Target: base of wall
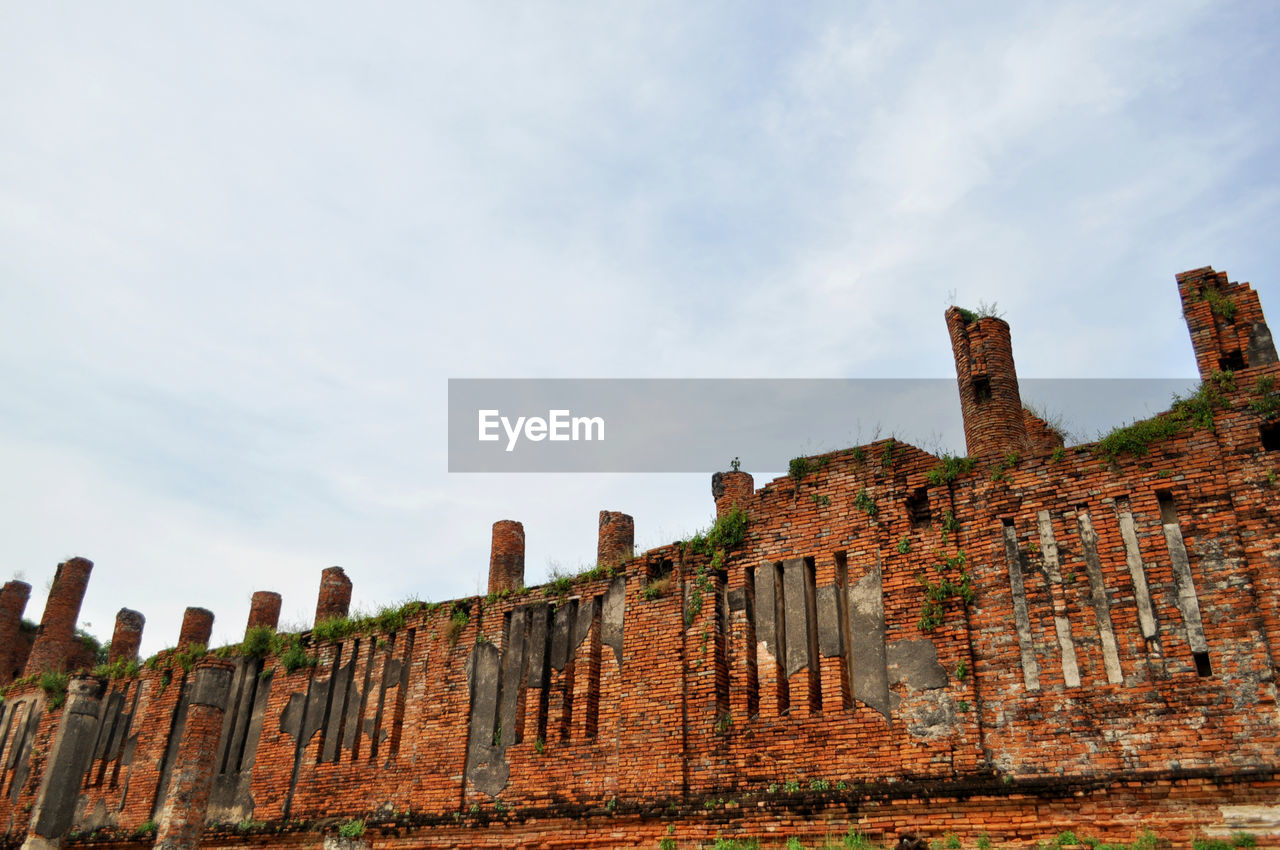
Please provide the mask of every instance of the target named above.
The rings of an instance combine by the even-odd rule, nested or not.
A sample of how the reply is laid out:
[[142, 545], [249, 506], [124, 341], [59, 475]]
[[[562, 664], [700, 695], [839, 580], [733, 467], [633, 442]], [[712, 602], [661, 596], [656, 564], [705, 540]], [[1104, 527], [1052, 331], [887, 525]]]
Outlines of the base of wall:
[[[1272, 771], [1217, 775], [1184, 773], [1107, 779], [1020, 779], [986, 776], [943, 783], [898, 783], [817, 790], [776, 787], [758, 792], [633, 806], [621, 800], [590, 809], [568, 805], [536, 810], [487, 806], [445, 815], [404, 814], [366, 817], [366, 832], [354, 842], [377, 849], [480, 847], [527, 848], [709, 848], [718, 838], [757, 839], [762, 848], [784, 847], [791, 837], [807, 847], [840, 846], [840, 839], [851, 831], [863, 834], [874, 846], [892, 848], [904, 831], [946, 847], [953, 834], [962, 848], [974, 848], [985, 834], [992, 848], [1028, 848], [1057, 838], [1063, 832], [1114, 843], [1133, 842], [1147, 829], [1157, 837], [1156, 847], [1189, 847], [1196, 838], [1230, 839], [1248, 833], [1259, 847], [1280, 847], [1280, 773]], [[209, 827], [202, 838], [201, 847], [329, 848], [344, 818], [305, 823], [253, 824], [244, 831], [231, 824]], [[91, 847], [109, 850], [149, 846], [153, 839], [104, 832], [67, 838], [63, 848]]]

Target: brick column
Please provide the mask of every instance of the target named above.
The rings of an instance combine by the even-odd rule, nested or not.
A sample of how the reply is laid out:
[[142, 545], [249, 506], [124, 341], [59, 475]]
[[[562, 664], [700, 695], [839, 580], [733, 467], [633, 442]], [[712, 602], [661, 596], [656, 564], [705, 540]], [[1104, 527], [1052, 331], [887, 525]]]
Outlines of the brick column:
[[160, 814], [155, 847], [167, 850], [194, 850], [198, 845], [204, 826], [216, 768], [219, 742], [234, 669], [232, 661], [207, 656], [196, 668], [184, 726], [163, 808]]
[[24, 850], [52, 850], [61, 846], [62, 840], [72, 828], [81, 785], [92, 758], [104, 685], [101, 679], [90, 677], [77, 677], [69, 683], [65, 705], [31, 814], [29, 830], [23, 845]]
[[739, 471], [715, 472], [712, 477], [712, 491], [715, 501], [717, 518], [725, 516], [735, 508], [746, 509], [754, 495], [754, 481], [750, 474]]
[[178, 642], [178, 648], [184, 648], [194, 644], [200, 644], [207, 647], [211, 636], [214, 619], [214, 613], [201, 607], [188, 607], [185, 611]]
[[44, 611], [42, 621], [24, 671], [26, 675], [63, 670], [74, 648], [76, 624], [93, 565], [91, 561], [77, 557], [60, 564], [57, 569]]
[[524, 586], [525, 551], [525, 536], [522, 523], [511, 520], [501, 520], [493, 523], [488, 588], [488, 593], [497, 593], [517, 590]]
[[123, 607], [117, 614], [114, 630], [109, 649], [108, 663], [112, 664], [121, 659], [128, 661], [136, 661], [142, 637], [143, 630], [145, 623], [145, 618], [140, 612]]
[[625, 513], [602, 510], [599, 515], [597, 558], [597, 565], [611, 567], [630, 559], [634, 556], [634, 519]]
[[250, 611], [246, 626], [246, 636], [250, 630], [258, 627], [277, 628], [282, 605], [282, 596], [278, 593], [267, 591], [256, 591], [252, 597]]
[[21, 633], [21, 620], [30, 594], [31, 586], [25, 582], [13, 580], [5, 583], [0, 593], [0, 686], [7, 684], [21, 674], [21, 666], [25, 660], [24, 638]]
[[340, 618], [348, 616], [352, 592], [352, 583], [340, 566], [323, 569], [314, 623], [319, 623], [325, 620]]
[[976, 318], [954, 306], [945, 312], [956, 368], [968, 456], [996, 458], [1012, 452], [1025, 453], [1030, 450], [1020, 393], [1012, 352], [1010, 328], [1002, 319], [992, 317]]
[[1190, 334], [1201, 378], [1206, 381], [1217, 371], [1235, 371], [1277, 363], [1277, 352], [1272, 335], [1266, 323], [1257, 294], [1248, 283], [1229, 282], [1226, 272], [1215, 272], [1210, 266], [1177, 274], [1177, 279], [1184, 317]]

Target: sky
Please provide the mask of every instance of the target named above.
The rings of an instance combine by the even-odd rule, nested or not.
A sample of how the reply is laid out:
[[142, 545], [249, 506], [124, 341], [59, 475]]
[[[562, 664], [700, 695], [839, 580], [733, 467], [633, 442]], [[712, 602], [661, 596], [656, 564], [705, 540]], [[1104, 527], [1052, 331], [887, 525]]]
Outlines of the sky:
[[1280, 322], [1280, 6], [1261, 2], [897, 3], [308, 3], [0, 3], [0, 579], [21, 578], [34, 586], [25, 616], [38, 622], [56, 564], [77, 554], [96, 562], [80, 622], [105, 640], [122, 605], [145, 613], [144, 656], [174, 644], [186, 605], [215, 611], [214, 645], [240, 639], [253, 590], [281, 592], [285, 625], [309, 626], [322, 568], [341, 564], [354, 582], [356, 609], [417, 597], [437, 601], [485, 592], [491, 523], [509, 517], [526, 525], [528, 583], [593, 562], [598, 510], [632, 513], [641, 549], [668, 543], [707, 525], [714, 511], [708, 474], [448, 474], [445, 406], [449, 378], [953, 378], [955, 372], [942, 314], [948, 304], [996, 303], [1010, 325], [1021, 378], [1193, 378], [1196, 371], [1173, 276], [1207, 264], [1253, 286]]

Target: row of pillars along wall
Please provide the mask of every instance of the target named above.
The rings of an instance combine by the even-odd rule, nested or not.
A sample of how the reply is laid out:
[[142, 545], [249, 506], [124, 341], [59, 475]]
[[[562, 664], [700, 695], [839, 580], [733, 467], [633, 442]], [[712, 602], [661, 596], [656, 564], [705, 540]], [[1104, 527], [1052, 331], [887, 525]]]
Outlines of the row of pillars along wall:
[[[232, 662], [208, 654], [197, 663], [171, 779], [159, 817], [155, 846], [169, 850], [193, 850], [200, 844], [212, 789], [217, 752], [234, 669]], [[56, 850], [72, 827], [80, 778], [87, 769], [106, 683], [94, 676], [79, 676], [71, 680], [62, 720], [50, 750], [47, 767], [31, 815], [24, 850]], [[61, 564], [51, 591], [40, 636], [67, 642], [60, 625], [71, 622], [71, 639], [92, 563], [77, 558], [72, 571]], [[348, 615], [352, 584], [339, 566], [323, 570], [315, 621]], [[145, 620], [140, 613], [123, 608], [118, 616], [111, 647], [111, 658], [136, 658]], [[20, 631], [8, 621], [19, 622], [30, 588], [22, 582], [10, 582], [0, 596], [0, 637]], [[260, 591], [253, 594], [245, 634], [257, 627], [277, 628], [282, 602], [279, 593]], [[179, 648], [209, 641], [215, 616], [205, 608], [186, 608], [179, 636]], [[68, 657], [45, 648], [40, 656], [45, 664], [68, 664]], [[43, 629], [52, 622], [59, 630]], [[70, 574], [76, 581], [59, 581]]]
[[[88, 559], [76, 557], [60, 564], [55, 573], [41, 622], [32, 636], [22, 628], [22, 619], [31, 591], [30, 585], [17, 579], [6, 582], [0, 592], [0, 687], [26, 675], [92, 668], [97, 663], [74, 634], [93, 565]], [[316, 622], [348, 615], [353, 585], [340, 566], [323, 570], [316, 611]], [[144, 614], [123, 607], [117, 614], [108, 652], [108, 663], [137, 660], [145, 623]], [[209, 645], [215, 614], [203, 607], [190, 607], [185, 610], [179, 633], [178, 648], [185, 648], [195, 644]], [[253, 593], [245, 633], [257, 627], [277, 628], [282, 606], [281, 595], [268, 590]]]
[[[27, 583], [15, 580], [6, 583], [0, 593], [0, 686], [22, 675], [94, 666], [89, 659], [79, 659], [75, 629], [93, 563], [83, 558], [74, 558], [59, 565], [46, 603], [44, 617], [27, 652], [20, 622], [32, 588]], [[524, 586], [525, 538], [522, 523], [510, 520], [494, 522], [489, 573], [489, 593], [517, 590]], [[625, 513], [605, 510], [600, 512], [596, 564], [613, 567], [634, 557], [634, 519]], [[340, 566], [322, 570], [314, 622], [347, 616], [352, 596], [352, 583]], [[141, 613], [124, 607], [118, 612], [109, 650], [109, 663], [136, 659], [146, 619]], [[712, 477], [718, 516], [742, 504], [753, 494], [753, 479], [745, 472], [725, 472]], [[179, 634], [178, 648], [210, 642], [215, 614], [202, 607], [188, 607], [185, 612]], [[282, 605], [281, 595], [267, 590], [253, 593], [246, 630], [277, 627]]]

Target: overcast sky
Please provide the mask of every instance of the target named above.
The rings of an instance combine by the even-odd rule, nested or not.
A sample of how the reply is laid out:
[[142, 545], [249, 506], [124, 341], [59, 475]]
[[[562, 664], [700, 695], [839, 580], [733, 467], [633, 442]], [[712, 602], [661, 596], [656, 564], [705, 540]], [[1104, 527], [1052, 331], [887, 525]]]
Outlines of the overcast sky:
[[664, 544], [706, 525], [713, 511], [708, 475], [448, 475], [446, 465], [446, 380], [452, 377], [953, 377], [942, 311], [950, 303], [996, 302], [1010, 324], [1021, 377], [1190, 377], [1196, 373], [1173, 275], [1206, 264], [1253, 283], [1274, 323], [1280, 320], [1280, 5], [1264, 2], [894, 3], [18, 3], [0, 3], [0, 568], [34, 585], [26, 617], [39, 621], [55, 564], [77, 553], [96, 562], [81, 620], [105, 640], [121, 605], [146, 614], [145, 655], [175, 643], [183, 607], [200, 604], [216, 612], [215, 644], [240, 638], [253, 589], [281, 591], [286, 623], [310, 624], [321, 568], [339, 563], [354, 581], [356, 606], [484, 593], [491, 522], [522, 519], [528, 536], [527, 581], [593, 561], [598, 510], [632, 512], [642, 547]]

